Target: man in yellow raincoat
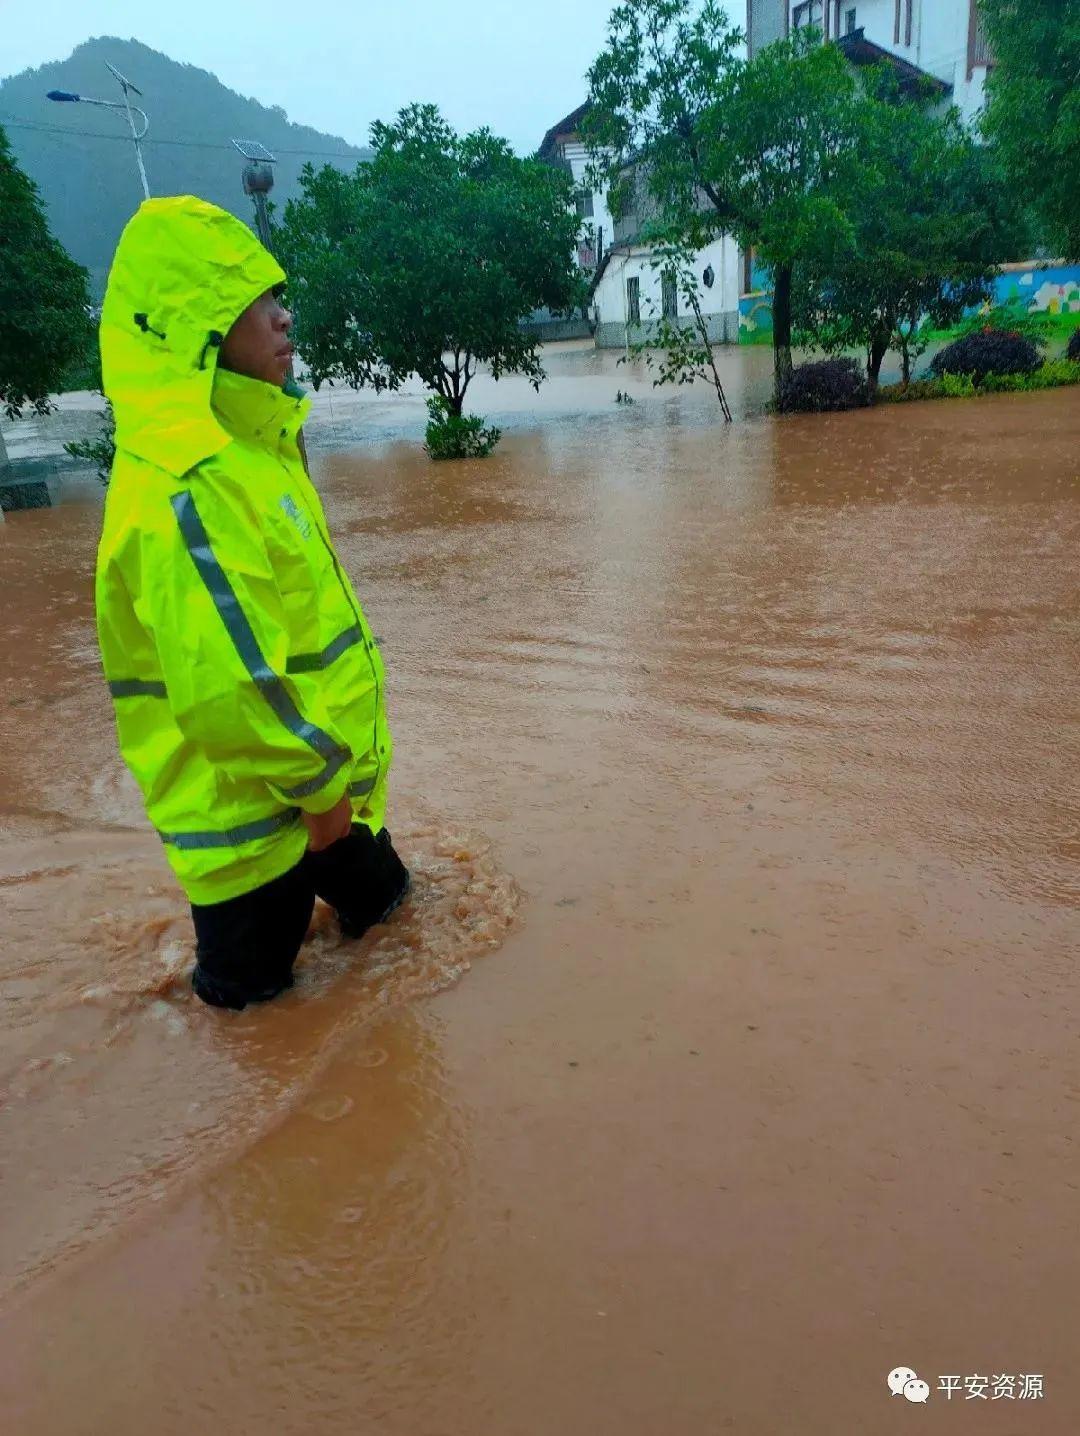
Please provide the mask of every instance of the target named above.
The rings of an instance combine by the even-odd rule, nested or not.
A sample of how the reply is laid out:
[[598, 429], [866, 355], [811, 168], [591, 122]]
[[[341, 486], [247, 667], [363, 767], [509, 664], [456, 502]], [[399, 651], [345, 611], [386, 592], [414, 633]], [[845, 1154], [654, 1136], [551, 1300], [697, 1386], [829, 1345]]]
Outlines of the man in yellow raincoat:
[[147, 811], [192, 906], [197, 942], [195, 993], [214, 1005], [240, 1008], [291, 986], [293, 965], [319, 895], [336, 910], [344, 934], [356, 937], [400, 904], [410, 880], [383, 827], [392, 744], [385, 715], [381, 656], [329, 537], [322, 507], [301, 462], [296, 440], [309, 406], [289, 380], [291, 317], [278, 300], [285, 273], [240, 220], [197, 198], [178, 197], [146, 201], [124, 230], [113, 262], [100, 325], [104, 387], [116, 413], [116, 449], [98, 558], [96, 600], [103, 666], [113, 696], [121, 753], [143, 792]]

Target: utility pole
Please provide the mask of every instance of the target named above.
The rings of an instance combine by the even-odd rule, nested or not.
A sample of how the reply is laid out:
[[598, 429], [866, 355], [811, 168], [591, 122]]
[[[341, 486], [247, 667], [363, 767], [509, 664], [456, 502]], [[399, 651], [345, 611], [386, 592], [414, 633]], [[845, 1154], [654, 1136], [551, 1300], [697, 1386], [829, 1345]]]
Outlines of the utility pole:
[[[272, 167], [276, 160], [266, 147], [255, 141], [233, 139], [232, 143], [244, 158], [245, 164], [242, 173], [242, 183], [245, 194], [254, 200], [257, 230], [263, 246], [273, 255], [273, 246], [267, 202], [267, 197], [273, 188], [274, 176]], [[310, 473], [303, 430], [297, 432], [297, 443], [305, 471]], [[294, 379], [293, 365], [290, 361], [289, 378]]]

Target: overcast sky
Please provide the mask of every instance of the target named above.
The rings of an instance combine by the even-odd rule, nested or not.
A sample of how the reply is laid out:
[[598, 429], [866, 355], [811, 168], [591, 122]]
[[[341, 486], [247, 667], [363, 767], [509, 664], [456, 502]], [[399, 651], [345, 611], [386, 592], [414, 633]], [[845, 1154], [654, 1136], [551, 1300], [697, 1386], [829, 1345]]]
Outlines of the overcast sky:
[[227, 86], [264, 103], [282, 105], [292, 119], [362, 145], [372, 119], [390, 119], [403, 104], [434, 100], [457, 129], [473, 129], [485, 123], [523, 153], [536, 149], [546, 129], [585, 98], [584, 72], [602, 45], [612, 0], [350, 0], [325, 0], [311, 6], [283, 0], [13, 0], [0, 0], [0, 78], [66, 56], [85, 39], [104, 34], [136, 39], [177, 59], [211, 70]]

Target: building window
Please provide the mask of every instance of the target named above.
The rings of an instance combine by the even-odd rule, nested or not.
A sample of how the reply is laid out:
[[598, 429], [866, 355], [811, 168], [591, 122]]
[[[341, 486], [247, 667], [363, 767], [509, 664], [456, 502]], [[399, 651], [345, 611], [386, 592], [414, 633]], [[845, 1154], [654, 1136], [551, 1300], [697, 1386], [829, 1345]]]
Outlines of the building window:
[[979, 66], [991, 66], [993, 62], [986, 35], [982, 18], [977, 9], [977, 0], [970, 0], [967, 77], [970, 82], [975, 68]]
[[823, 9], [822, 0], [802, 0], [802, 2], [795, 5], [792, 14], [792, 25], [794, 29], [806, 28], [812, 26], [821, 30], [823, 22]]
[[845, 18], [845, 33], [850, 34], [854, 33], [857, 27], [856, 20], [856, 8], [850, 8], [846, 11]]
[[[913, 21], [913, 0], [894, 0], [894, 25], [893, 44], [899, 46], [901, 41], [902, 18], [903, 22], [904, 45], [910, 47], [912, 43]], [[976, 0], [972, 0], [973, 6]]]
[[661, 290], [662, 314], [664, 318], [673, 319], [677, 318], [677, 285], [676, 276], [673, 271], [667, 271], [662, 275]]
[[640, 280], [636, 276], [628, 279], [626, 283], [627, 317], [629, 325], [636, 326], [640, 324]]
[[576, 209], [579, 217], [588, 218], [592, 218], [594, 210], [593, 201], [593, 195], [591, 191], [582, 191], [578, 193], [576, 200]]

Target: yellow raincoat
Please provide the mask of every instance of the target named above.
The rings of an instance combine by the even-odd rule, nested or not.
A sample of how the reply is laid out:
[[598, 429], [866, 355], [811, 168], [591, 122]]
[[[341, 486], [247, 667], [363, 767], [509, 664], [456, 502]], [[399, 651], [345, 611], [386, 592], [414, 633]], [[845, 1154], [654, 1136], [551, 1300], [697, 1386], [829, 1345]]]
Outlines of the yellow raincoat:
[[216, 367], [221, 339], [250, 302], [285, 279], [281, 268], [238, 219], [195, 197], [146, 200], [124, 231], [113, 262], [100, 326], [104, 387], [116, 413], [116, 448], [95, 579], [98, 627], [104, 670], [113, 696], [121, 753], [137, 781], [174, 871], [193, 903], [222, 902], [274, 879], [299, 862], [307, 843], [300, 812], [322, 813], [350, 793], [356, 818], [377, 832], [383, 825], [392, 744], [384, 712], [382, 661], [357, 600], [331, 545], [321, 504], [303, 469], [295, 439], [309, 408], [308, 400]]

